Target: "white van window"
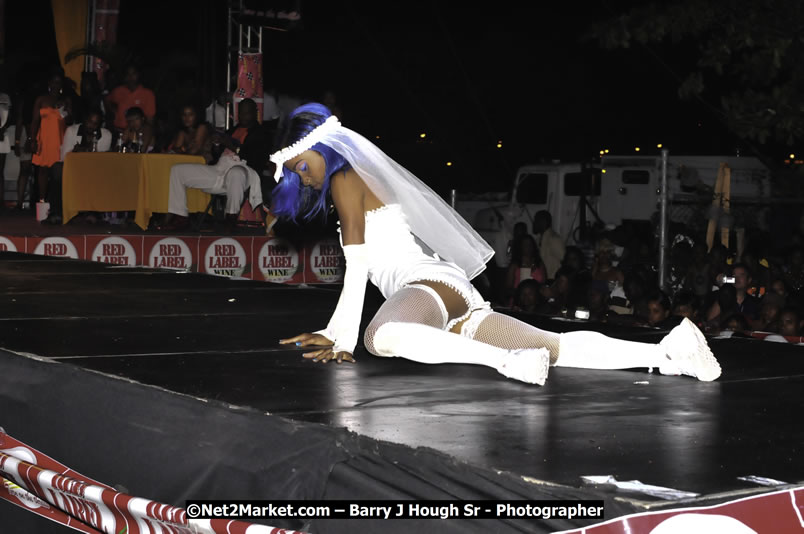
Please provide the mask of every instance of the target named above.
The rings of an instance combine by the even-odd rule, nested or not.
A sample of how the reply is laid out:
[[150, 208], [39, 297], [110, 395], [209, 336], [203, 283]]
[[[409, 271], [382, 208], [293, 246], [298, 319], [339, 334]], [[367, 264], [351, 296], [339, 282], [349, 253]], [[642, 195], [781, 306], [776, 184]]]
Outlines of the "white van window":
[[548, 182], [548, 175], [545, 173], [529, 173], [521, 175], [519, 184], [516, 194], [516, 202], [523, 204], [547, 204]]
[[622, 173], [622, 183], [627, 184], [649, 184], [650, 176], [649, 172], [645, 170], [624, 170]]

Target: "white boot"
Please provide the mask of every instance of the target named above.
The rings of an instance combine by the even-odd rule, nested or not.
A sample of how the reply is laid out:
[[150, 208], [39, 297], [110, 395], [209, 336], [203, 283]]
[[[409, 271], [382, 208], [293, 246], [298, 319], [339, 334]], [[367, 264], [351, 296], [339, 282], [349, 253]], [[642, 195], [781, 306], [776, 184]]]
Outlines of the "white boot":
[[584, 331], [561, 333], [559, 353], [555, 366], [596, 369], [658, 368], [663, 375], [684, 375], [691, 376], [703, 381], [715, 380], [721, 373], [720, 367], [709, 348], [703, 335], [693, 323], [686, 318], [676, 327], [658, 344], [635, 342], [612, 338], [596, 332]]
[[721, 367], [708, 346], [705, 338], [699, 329], [689, 319], [685, 319], [661, 340], [660, 344], [665, 350], [669, 359], [658, 368], [663, 375], [684, 375], [697, 378], [702, 381], [713, 381], [721, 375]]
[[374, 335], [373, 344], [375, 352], [381, 356], [397, 356], [422, 363], [432, 364], [447, 363], [462, 363], [484, 365], [495, 369], [506, 377], [528, 383], [542, 385], [546, 382], [549, 366], [549, 351], [545, 348], [506, 350], [432, 327], [415, 323], [395, 322], [388, 322], [379, 327]]

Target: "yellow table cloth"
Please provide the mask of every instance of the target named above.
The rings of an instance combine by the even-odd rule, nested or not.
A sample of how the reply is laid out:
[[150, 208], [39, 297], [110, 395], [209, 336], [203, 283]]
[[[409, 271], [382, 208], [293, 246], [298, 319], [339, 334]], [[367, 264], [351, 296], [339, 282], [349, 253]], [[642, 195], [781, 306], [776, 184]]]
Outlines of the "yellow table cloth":
[[[173, 165], [187, 163], [205, 164], [203, 157], [171, 154], [135, 154], [107, 152], [103, 153], [68, 153], [64, 161], [62, 192], [63, 223], [65, 224], [81, 211], [136, 211], [135, 222], [141, 229], [146, 230], [152, 213], [167, 213], [169, 196], [170, 171]], [[188, 211], [203, 212], [209, 203], [209, 195], [197, 189], [187, 189]]]

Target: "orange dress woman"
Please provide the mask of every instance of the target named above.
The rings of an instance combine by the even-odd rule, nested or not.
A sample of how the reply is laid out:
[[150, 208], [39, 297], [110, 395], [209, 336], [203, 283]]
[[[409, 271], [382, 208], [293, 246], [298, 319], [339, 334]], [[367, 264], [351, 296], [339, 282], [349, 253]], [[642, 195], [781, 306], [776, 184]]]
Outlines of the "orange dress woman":
[[48, 93], [37, 98], [34, 107], [34, 113], [32, 127], [32, 137], [34, 141], [32, 163], [38, 166], [37, 181], [40, 202], [47, 198], [48, 180], [51, 167], [61, 160], [61, 149], [66, 123], [71, 115], [71, 109], [70, 100], [63, 95], [63, 76], [59, 73], [54, 73], [48, 81]]

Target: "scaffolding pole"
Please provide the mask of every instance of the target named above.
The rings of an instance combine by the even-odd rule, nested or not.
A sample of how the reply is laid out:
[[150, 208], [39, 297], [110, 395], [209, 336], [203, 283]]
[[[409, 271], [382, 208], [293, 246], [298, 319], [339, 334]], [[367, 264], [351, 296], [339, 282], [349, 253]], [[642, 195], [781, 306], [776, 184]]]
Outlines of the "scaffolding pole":
[[667, 176], [668, 154], [667, 149], [661, 150], [661, 174], [660, 197], [660, 219], [659, 223], [660, 227], [659, 252], [659, 287], [665, 292], [667, 288], [667, 237], [668, 239], [667, 218], [668, 183]]
[[230, 129], [233, 112], [233, 104], [232, 93], [234, 89], [232, 79], [238, 75], [238, 58], [245, 53], [263, 53], [263, 26], [241, 24], [238, 19], [244, 12], [243, 0], [230, 0], [228, 7], [227, 35], [226, 90], [228, 96], [226, 104], [226, 128]]

